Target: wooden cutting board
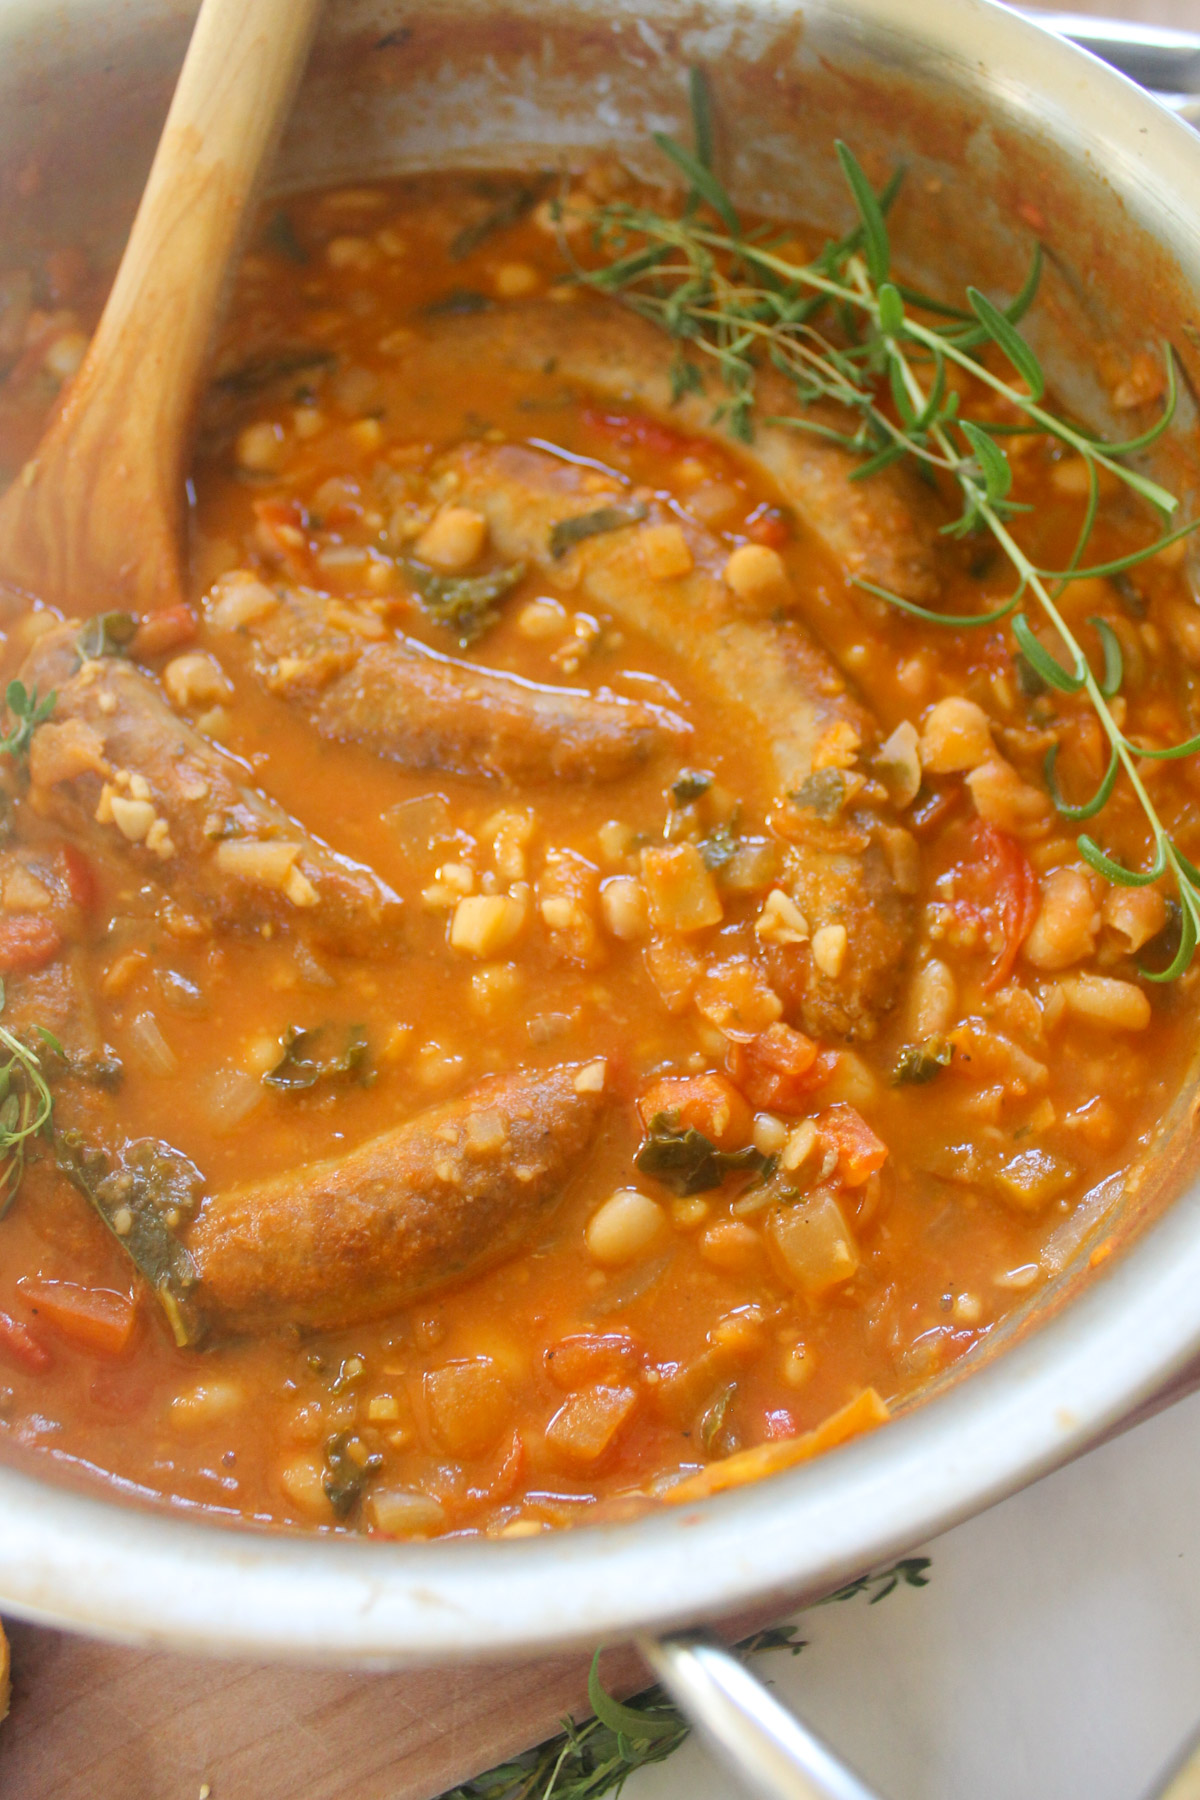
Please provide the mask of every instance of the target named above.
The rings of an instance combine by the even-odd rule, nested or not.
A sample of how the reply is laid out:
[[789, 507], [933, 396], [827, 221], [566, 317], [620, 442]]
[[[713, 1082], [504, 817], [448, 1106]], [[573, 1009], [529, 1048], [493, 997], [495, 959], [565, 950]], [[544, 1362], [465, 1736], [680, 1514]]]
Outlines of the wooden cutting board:
[[[585, 1713], [589, 1658], [575, 1654], [537, 1661], [370, 1675], [226, 1663], [116, 1647], [22, 1624], [11, 1624], [13, 1696], [11, 1716], [0, 1728], [0, 1795], [5, 1800], [198, 1800], [206, 1784], [214, 1800], [423, 1800], [556, 1732], [564, 1713]], [[1129, 18], [1192, 29], [1200, 28], [1200, 0], [1056, 0], [1050, 9]], [[632, 1652], [613, 1652], [604, 1661], [604, 1677], [611, 1690], [630, 1693], [644, 1683], [644, 1671]], [[1198, 1364], [1122, 1426], [1122, 1430], [1200, 1386]], [[760, 1612], [729, 1621], [724, 1630], [732, 1641], [771, 1621]]]

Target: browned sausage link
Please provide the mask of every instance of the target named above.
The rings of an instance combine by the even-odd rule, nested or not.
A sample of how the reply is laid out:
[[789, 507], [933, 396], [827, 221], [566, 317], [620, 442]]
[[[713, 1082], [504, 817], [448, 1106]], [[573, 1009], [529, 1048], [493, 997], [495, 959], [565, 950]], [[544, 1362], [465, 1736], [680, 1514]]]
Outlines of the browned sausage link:
[[[772, 797], [805, 794], [817, 747], [832, 727], [849, 725], [865, 746], [877, 735], [870, 714], [847, 692], [845, 681], [798, 621], [748, 617], [719, 576], [725, 552], [710, 534], [690, 523], [683, 527], [693, 565], [690, 573], [666, 582], [646, 578], [636, 529], [587, 539], [571, 552], [579, 590], [597, 610], [612, 612], [682, 658], [717, 698], [730, 722], [741, 716], [749, 740], [760, 745]], [[885, 847], [893, 823], [877, 809], [858, 808], [849, 819], [824, 820], [803, 807], [794, 827], [798, 843], [789, 855], [791, 886], [812, 929], [839, 924], [847, 930], [845, 951], [838, 969], [820, 968], [806, 944], [777, 959], [784, 988], [809, 1030], [821, 1036], [869, 1035], [892, 998], [911, 930], [911, 906], [896, 886]], [[523, 446], [469, 446], [453, 458], [461, 500], [484, 514], [501, 555], [547, 562], [552, 525], [597, 503], [573, 464]]]
[[512, 1254], [553, 1210], [593, 1135], [605, 1099], [579, 1067], [560, 1068], [491, 1077], [454, 1101], [435, 1107], [346, 1154], [263, 1181], [241, 1184], [206, 1201], [187, 1245], [202, 1277], [198, 1298], [209, 1319], [225, 1329], [288, 1324], [328, 1327], [385, 1315], [427, 1292], [473, 1275]]
[[473, 777], [498, 777], [521, 783], [558, 780], [600, 783], [622, 777], [647, 760], [655, 750], [688, 734], [686, 723], [668, 711], [625, 699], [542, 685], [438, 655], [403, 638], [367, 641], [328, 622], [324, 597], [300, 588], [285, 596], [276, 610], [248, 626], [257, 644], [256, 672], [263, 685], [295, 706], [323, 737], [359, 744], [413, 771], [433, 770]]
[[[767, 419], [796, 413], [797, 399], [783, 378], [766, 369], [759, 374], [754, 440], [749, 446], [736, 444], [711, 422], [720, 391], [711, 381], [705, 392], [673, 396], [669, 343], [657, 328], [610, 301], [581, 301], [570, 307], [540, 301], [508, 306], [475, 316], [447, 319], [432, 339], [423, 336], [404, 371], [405, 380], [437, 386], [439, 356], [462, 368], [476, 361], [542, 378], [548, 369], [559, 389], [573, 383], [612, 404], [644, 410], [685, 432], [713, 436], [733, 457], [741, 457], [769, 475], [799, 519], [848, 575], [864, 578], [915, 600], [929, 602], [940, 589], [937, 499], [907, 468], [893, 466], [864, 481], [851, 479], [862, 459], [808, 432], [771, 425]], [[816, 406], [805, 411], [810, 421], [851, 433], [858, 422], [836, 408]]]
[[31, 801], [37, 810], [61, 823], [77, 841], [106, 853], [118, 848], [194, 910], [220, 926], [301, 925], [316, 941], [333, 950], [365, 954], [385, 943], [399, 911], [400, 900], [372, 870], [333, 851], [252, 786], [249, 769], [176, 716], [152, 677], [116, 657], [81, 662], [76, 646], [77, 627], [66, 626], [40, 638], [21, 669], [26, 686], [58, 694], [53, 717], [35, 732], [30, 749]]

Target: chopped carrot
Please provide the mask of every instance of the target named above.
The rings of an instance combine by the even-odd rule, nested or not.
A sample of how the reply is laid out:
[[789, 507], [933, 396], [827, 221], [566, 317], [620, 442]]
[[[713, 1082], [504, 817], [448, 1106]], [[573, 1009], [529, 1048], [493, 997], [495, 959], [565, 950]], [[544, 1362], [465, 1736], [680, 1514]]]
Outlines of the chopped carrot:
[[131, 654], [139, 658], [152, 657], [166, 652], [192, 639], [196, 632], [196, 618], [191, 608], [183, 603], [143, 616], [130, 645]]
[[638, 1101], [638, 1111], [644, 1126], [649, 1129], [656, 1117], [666, 1113], [680, 1129], [694, 1128], [721, 1150], [737, 1149], [749, 1142], [753, 1126], [753, 1119], [749, 1105], [732, 1082], [714, 1071], [695, 1076], [662, 1079], [652, 1084]]
[[811, 1431], [798, 1436], [771, 1440], [714, 1462], [665, 1491], [663, 1499], [670, 1504], [687, 1504], [799, 1464], [848, 1442], [853, 1438], [888, 1422], [890, 1411], [875, 1389], [867, 1387]]
[[30, 1328], [5, 1313], [0, 1312], [0, 1357], [29, 1372], [42, 1373], [51, 1366], [52, 1360], [49, 1352]]
[[94, 870], [86, 856], [73, 844], [65, 842], [59, 848], [56, 859], [61, 865], [68, 890], [75, 905], [85, 912], [89, 911], [95, 906], [98, 895], [98, 887]]
[[35, 1314], [43, 1318], [69, 1341], [95, 1353], [114, 1356], [122, 1355], [130, 1347], [137, 1321], [137, 1308], [128, 1295], [111, 1290], [80, 1285], [73, 1282], [24, 1278], [17, 1283], [21, 1297]]
[[839, 1102], [817, 1115], [816, 1123], [821, 1137], [836, 1148], [838, 1156], [838, 1176], [847, 1187], [862, 1186], [886, 1161], [889, 1150], [854, 1107]]
[[18, 914], [0, 920], [0, 975], [27, 974], [43, 968], [58, 955], [63, 943], [62, 934], [51, 920], [39, 914]]

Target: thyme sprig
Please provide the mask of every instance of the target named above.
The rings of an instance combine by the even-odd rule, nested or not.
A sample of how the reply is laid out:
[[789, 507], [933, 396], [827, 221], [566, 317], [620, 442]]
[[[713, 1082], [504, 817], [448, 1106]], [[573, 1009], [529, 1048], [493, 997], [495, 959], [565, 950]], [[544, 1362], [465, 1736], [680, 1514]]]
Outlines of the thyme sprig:
[[[605, 1690], [599, 1674], [597, 1651], [589, 1674], [588, 1695], [595, 1717], [581, 1725], [565, 1718], [561, 1735], [446, 1792], [440, 1800], [596, 1800], [619, 1795], [625, 1782], [636, 1770], [669, 1757], [690, 1736], [690, 1725], [657, 1684], [626, 1702], [618, 1702]], [[919, 1588], [929, 1585], [930, 1558], [913, 1556], [855, 1579], [815, 1604], [822, 1605], [850, 1601], [865, 1595], [872, 1606], [904, 1586]], [[787, 1649], [794, 1657], [808, 1646], [793, 1624], [760, 1630], [735, 1647], [746, 1658], [768, 1650]]]
[[[693, 152], [661, 133], [655, 141], [688, 181], [687, 196], [678, 217], [622, 201], [603, 205], [592, 215], [595, 264], [584, 265], [562, 240], [579, 282], [621, 301], [663, 329], [676, 344], [671, 379], [675, 398], [706, 391], [705, 370], [713, 370], [723, 391], [712, 414], [738, 438], [751, 439], [759, 376], [767, 366], [787, 379], [800, 409], [766, 421], [828, 440], [861, 457], [854, 480], [906, 460], [959, 499], [959, 513], [941, 529], [952, 537], [987, 532], [1006, 556], [1016, 583], [1000, 605], [972, 615], [941, 613], [862, 578], [855, 584], [924, 623], [961, 630], [1009, 622], [1018, 650], [1040, 681], [1064, 695], [1086, 695], [1107, 739], [1110, 762], [1095, 793], [1079, 805], [1066, 800], [1055, 777], [1056, 745], [1047, 755], [1044, 772], [1049, 796], [1062, 819], [1079, 825], [1101, 813], [1124, 775], [1148, 823], [1153, 847], [1148, 868], [1131, 870], [1085, 831], [1076, 838], [1079, 855], [1110, 883], [1137, 888], [1169, 876], [1180, 898], [1179, 948], [1165, 971], [1142, 970], [1149, 980], [1172, 982], [1189, 967], [1200, 939], [1200, 872], [1173, 839], [1148, 792], [1138, 764], [1200, 753], [1200, 734], [1166, 747], [1140, 745], [1123, 731], [1112, 706], [1125, 675], [1120, 642], [1107, 622], [1093, 618], [1104, 662], [1098, 674], [1061, 609], [1062, 596], [1075, 581], [1120, 575], [1189, 535], [1200, 520], [1168, 528], [1179, 502], [1166, 488], [1129, 463], [1160, 439], [1176, 414], [1177, 390], [1173, 353], [1165, 344], [1165, 395], [1159, 417], [1148, 429], [1122, 442], [1109, 441], [1052, 409], [1040, 360], [1017, 326], [1036, 298], [1043, 263], [1039, 246], [1020, 290], [1003, 309], [971, 285], [960, 308], [907, 286], [894, 275], [887, 216], [900, 186], [902, 170], [877, 195], [847, 144], [835, 146], [859, 219], [850, 232], [801, 264], [761, 229], [747, 229], [713, 166], [710, 104], [703, 75], [692, 71]], [[1013, 435], [1050, 437], [1083, 459], [1089, 486], [1084, 518], [1070, 559], [1062, 569], [1041, 567], [1010, 529], [1026, 506], [1012, 498], [1013, 470], [1003, 439]], [[1115, 479], [1159, 513], [1164, 527], [1154, 542], [1124, 556], [1088, 565], [1084, 561], [1097, 519], [1101, 472]], [[1010, 416], [968, 415], [952, 374], [966, 375]], [[1032, 604], [1051, 628], [1064, 655], [1061, 661], [1037, 636], [1026, 609]], [[995, 373], [997, 350], [1014, 374]]]
[[[53, 1098], [36, 1051], [4, 1025], [0, 1024], [0, 1220], [9, 1210], [22, 1181], [28, 1147], [37, 1135], [52, 1136]], [[39, 1034], [49, 1049], [61, 1057], [65, 1054], [54, 1035], [39, 1027]], [[5, 1005], [5, 986], [0, 980], [0, 1013]]]

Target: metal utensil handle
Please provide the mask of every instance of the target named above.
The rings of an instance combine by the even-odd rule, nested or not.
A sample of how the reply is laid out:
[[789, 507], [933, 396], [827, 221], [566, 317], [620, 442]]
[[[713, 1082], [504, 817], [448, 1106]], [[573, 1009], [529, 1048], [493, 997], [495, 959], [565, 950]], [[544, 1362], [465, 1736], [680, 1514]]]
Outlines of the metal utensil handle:
[[639, 1650], [662, 1685], [728, 1769], [763, 1800], [880, 1800], [824, 1743], [778, 1701], [732, 1652], [706, 1632], [689, 1631], [658, 1639], [643, 1637], [637, 1640]]

